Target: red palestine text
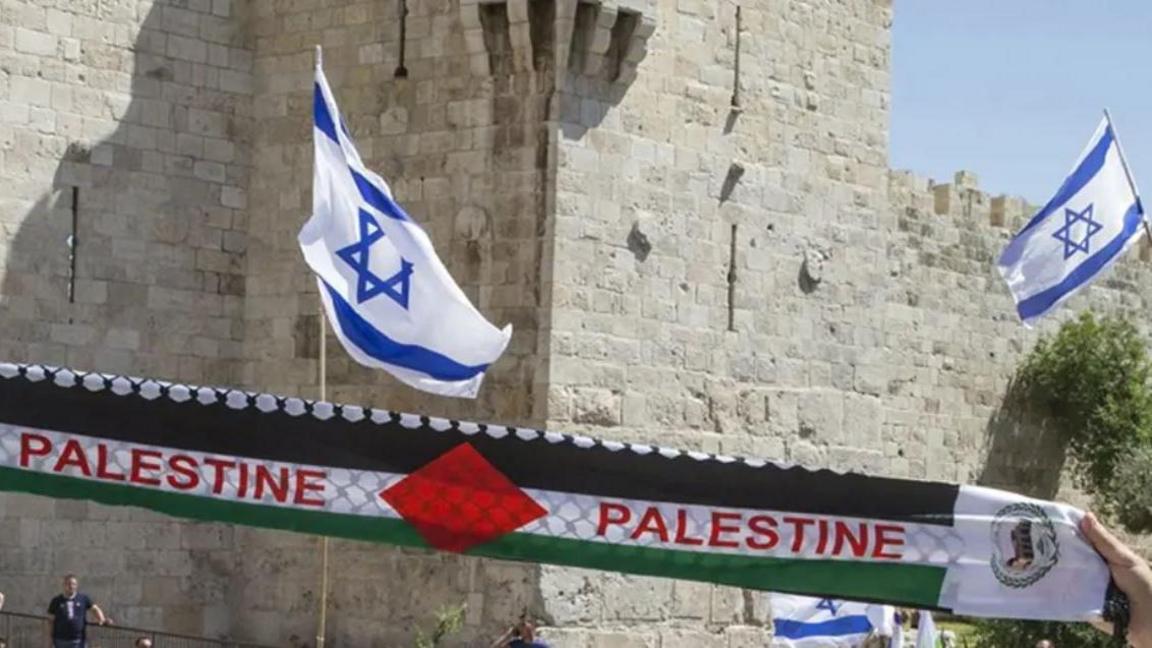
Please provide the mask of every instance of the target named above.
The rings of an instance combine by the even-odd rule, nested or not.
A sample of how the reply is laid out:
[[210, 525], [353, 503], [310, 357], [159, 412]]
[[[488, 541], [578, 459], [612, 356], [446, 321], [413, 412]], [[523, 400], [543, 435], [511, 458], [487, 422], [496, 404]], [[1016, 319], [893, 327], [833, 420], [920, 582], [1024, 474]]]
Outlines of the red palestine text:
[[138, 486], [167, 487], [182, 492], [207, 490], [216, 495], [226, 495], [257, 501], [273, 500], [278, 503], [316, 507], [323, 507], [326, 473], [320, 470], [284, 466], [274, 467], [255, 461], [231, 457], [193, 456], [176, 451], [128, 447], [129, 461], [118, 466], [108, 446], [100, 442], [85, 445], [74, 439], [57, 444], [45, 436], [24, 431], [20, 440], [20, 468], [29, 468], [33, 459], [43, 459], [45, 469], [58, 474], [77, 475], [109, 482], [122, 482]]
[[652, 542], [689, 547], [709, 547], [766, 551], [782, 551], [814, 557], [868, 558], [883, 560], [900, 560], [905, 542], [905, 528], [901, 524], [839, 520], [804, 514], [766, 514], [735, 511], [711, 510], [703, 524], [694, 522], [688, 509], [652, 506], [634, 509], [621, 504], [602, 502], [599, 507], [597, 535], [607, 537], [610, 533], [616, 538], [621, 531], [627, 539], [648, 543]]

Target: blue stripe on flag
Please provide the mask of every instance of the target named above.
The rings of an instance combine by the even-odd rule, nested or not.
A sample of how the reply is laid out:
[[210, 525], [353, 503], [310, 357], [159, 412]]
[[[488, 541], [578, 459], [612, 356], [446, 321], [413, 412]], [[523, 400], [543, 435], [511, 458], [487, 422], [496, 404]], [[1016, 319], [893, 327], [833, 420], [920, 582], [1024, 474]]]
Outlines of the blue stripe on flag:
[[794, 620], [780, 619], [774, 620], [774, 633], [776, 637], [790, 639], [800, 639], [810, 637], [831, 637], [862, 634], [866, 634], [874, 628], [866, 615], [852, 615], [816, 623], [808, 623]]
[[[354, 180], [356, 186], [363, 199], [382, 213], [393, 219], [408, 222], [413, 222], [403, 209], [384, 192], [365, 176], [349, 166], [349, 170]], [[315, 126], [335, 143], [339, 144], [335, 121], [329, 109], [320, 84], [314, 83], [314, 118]], [[341, 117], [340, 126], [346, 137], [351, 138]]]
[[1139, 202], [1135, 202], [1125, 213], [1123, 230], [1102, 249], [1077, 267], [1059, 283], [1024, 300], [1018, 304], [1017, 309], [1021, 318], [1026, 321], [1042, 315], [1058, 303], [1070, 293], [1091, 279], [1120, 253], [1130, 238], [1136, 234], [1142, 222], [1143, 213]]
[[314, 83], [314, 121], [316, 128], [322, 132], [335, 142], [339, 143], [334, 121], [328, 107], [320, 83]]
[[356, 186], [363, 199], [382, 213], [393, 219], [411, 223], [411, 219], [402, 208], [383, 191], [364, 175], [349, 167]]
[[328, 284], [324, 283], [332, 302], [337, 324], [346, 338], [365, 354], [378, 361], [420, 372], [438, 380], [449, 381], [459, 381], [471, 379], [487, 370], [488, 364], [470, 366], [459, 363], [446, 356], [422, 346], [395, 342], [367, 321]]
[[1067, 177], [1061, 187], [1052, 199], [1039, 211], [1032, 218], [1016, 236], [1018, 237], [1036, 225], [1048, 216], [1057, 208], [1067, 203], [1070, 198], [1082, 190], [1086, 184], [1095, 177], [1103, 166], [1109, 149], [1114, 141], [1114, 136], [1110, 125], [1108, 126], [1098, 142], [1071, 175]]

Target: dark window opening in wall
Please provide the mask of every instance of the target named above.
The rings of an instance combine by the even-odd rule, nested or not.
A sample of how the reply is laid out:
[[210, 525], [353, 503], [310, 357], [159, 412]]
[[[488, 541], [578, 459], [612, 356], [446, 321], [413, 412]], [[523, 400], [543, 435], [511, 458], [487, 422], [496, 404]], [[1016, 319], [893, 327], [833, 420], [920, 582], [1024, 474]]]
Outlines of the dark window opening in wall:
[[408, 11], [407, 0], [398, 0], [399, 26], [398, 64], [394, 72], [394, 78], [408, 78], [408, 71], [405, 65], [406, 43], [406, 34]]
[[727, 278], [727, 331], [735, 331], [735, 297], [737, 277], [736, 263], [737, 259], [737, 247], [738, 225], [734, 223], [731, 227], [729, 257]]
[[80, 192], [79, 186], [73, 186], [71, 193], [71, 221], [70, 234], [67, 240], [69, 255], [68, 296], [68, 300], [70, 304], [75, 303], [75, 294], [77, 267], [78, 235], [79, 198]]
[[740, 5], [737, 5], [735, 11], [734, 55], [733, 74], [733, 87], [730, 104], [732, 110], [737, 112], [742, 109], [740, 101], [740, 81], [741, 43], [742, 19], [742, 10]]

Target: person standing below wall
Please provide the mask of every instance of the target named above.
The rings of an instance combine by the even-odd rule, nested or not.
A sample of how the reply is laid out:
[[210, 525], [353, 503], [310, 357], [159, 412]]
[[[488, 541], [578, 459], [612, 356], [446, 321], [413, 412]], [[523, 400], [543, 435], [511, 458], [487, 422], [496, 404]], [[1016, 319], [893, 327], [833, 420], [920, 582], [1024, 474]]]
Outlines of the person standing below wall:
[[94, 603], [90, 597], [78, 591], [78, 581], [76, 576], [69, 574], [63, 578], [63, 593], [53, 598], [48, 606], [47, 611], [50, 616], [50, 634], [53, 648], [86, 648], [86, 629], [88, 621], [87, 617], [89, 610], [95, 614], [97, 624], [103, 626], [111, 623], [99, 606]]

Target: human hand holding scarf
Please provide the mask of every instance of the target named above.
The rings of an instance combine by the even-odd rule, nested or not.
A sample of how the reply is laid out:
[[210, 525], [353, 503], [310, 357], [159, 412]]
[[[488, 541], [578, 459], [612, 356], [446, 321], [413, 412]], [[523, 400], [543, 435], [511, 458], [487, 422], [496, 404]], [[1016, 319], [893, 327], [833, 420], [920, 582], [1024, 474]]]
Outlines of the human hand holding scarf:
[[[1152, 571], [1147, 562], [1112, 534], [1091, 512], [1082, 519], [1081, 529], [1093, 546], [1105, 559], [1115, 583], [1129, 598], [1131, 609], [1130, 623], [1127, 637], [1129, 644], [1135, 648], [1152, 648]], [[1100, 622], [1093, 625], [1108, 633], [1113, 631], [1110, 623]]]

